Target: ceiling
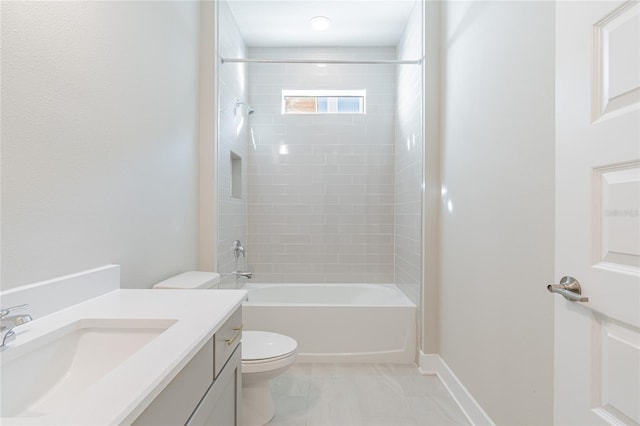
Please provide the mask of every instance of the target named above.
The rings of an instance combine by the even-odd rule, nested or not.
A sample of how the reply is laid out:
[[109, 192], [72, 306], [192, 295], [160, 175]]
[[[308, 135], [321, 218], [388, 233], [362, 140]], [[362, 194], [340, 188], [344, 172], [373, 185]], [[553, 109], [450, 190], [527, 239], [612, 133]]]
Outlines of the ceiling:
[[[247, 46], [252, 47], [361, 46], [395, 46], [399, 41], [416, 0], [326, 0], [322, 1], [306, 0], [227, 0]], [[314, 32], [308, 22], [314, 16], [328, 16], [332, 21], [331, 27], [323, 32]]]

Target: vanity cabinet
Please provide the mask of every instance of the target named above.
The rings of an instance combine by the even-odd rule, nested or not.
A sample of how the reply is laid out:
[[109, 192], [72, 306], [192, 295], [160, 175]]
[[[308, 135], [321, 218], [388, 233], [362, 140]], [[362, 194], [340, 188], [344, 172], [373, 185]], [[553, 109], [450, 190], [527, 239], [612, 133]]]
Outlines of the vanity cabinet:
[[234, 313], [205, 345], [185, 366], [151, 403], [133, 423], [135, 425], [166, 426], [184, 425], [197, 426], [235, 426], [239, 424], [239, 415], [241, 392], [241, 339], [242, 315], [240, 307]]
[[228, 362], [217, 377], [214, 383], [210, 388], [187, 423], [190, 426], [230, 426], [239, 424], [239, 413], [241, 393], [241, 347], [238, 345]]

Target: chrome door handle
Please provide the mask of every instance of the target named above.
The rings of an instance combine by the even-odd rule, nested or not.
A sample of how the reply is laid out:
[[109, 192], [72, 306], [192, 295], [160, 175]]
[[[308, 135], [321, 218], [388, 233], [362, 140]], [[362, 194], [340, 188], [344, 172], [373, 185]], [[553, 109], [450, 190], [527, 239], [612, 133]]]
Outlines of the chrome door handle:
[[556, 293], [562, 295], [565, 299], [576, 302], [587, 302], [589, 301], [588, 297], [583, 297], [581, 287], [579, 282], [574, 278], [570, 276], [566, 276], [561, 279], [560, 284], [551, 284], [547, 286], [547, 290], [552, 293]]

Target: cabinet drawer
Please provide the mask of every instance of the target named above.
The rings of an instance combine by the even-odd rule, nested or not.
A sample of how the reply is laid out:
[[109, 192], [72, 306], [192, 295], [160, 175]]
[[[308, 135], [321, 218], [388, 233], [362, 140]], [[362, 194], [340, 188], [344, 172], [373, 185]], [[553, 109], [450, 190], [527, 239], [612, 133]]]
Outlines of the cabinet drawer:
[[240, 343], [242, 335], [242, 309], [238, 308], [218, 331], [214, 337], [214, 375], [217, 377], [220, 372], [235, 349]]
[[169, 425], [174, 426], [186, 423], [190, 416], [213, 381], [213, 367], [212, 363], [214, 347], [212, 338], [205, 345], [185, 366], [133, 423], [135, 425]]

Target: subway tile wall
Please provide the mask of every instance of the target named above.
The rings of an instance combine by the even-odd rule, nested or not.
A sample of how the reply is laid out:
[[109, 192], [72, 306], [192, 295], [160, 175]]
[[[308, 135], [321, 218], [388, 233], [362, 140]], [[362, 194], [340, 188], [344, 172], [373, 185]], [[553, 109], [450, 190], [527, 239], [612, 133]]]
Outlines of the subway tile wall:
[[[256, 111], [250, 118], [250, 140], [248, 154], [247, 250], [255, 282], [349, 282], [392, 283], [394, 279], [394, 232], [398, 226], [394, 218], [395, 188], [394, 177], [394, 157], [396, 78], [396, 65], [329, 65], [322, 67], [312, 64], [250, 64], [248, 71], [249, 102]], [[324, 115], [281, 115], [281, 93], [282, 89], [367, 89], [366, 114]], [[363, 59], [395, 59], [395, 48], [249, 48], [249, 56], [255, 58]]]
[[[235, 288], [242, 285], [232, 272], [245, 267], [244, 258], [239, 265], [234, 258], [232, 248], [234, 240], [238, 239], [245, 243], [247, 234], [247, 171], [249, 139], [249, 120], [245, 109], [235, 109], [236, 99], [248, 102], [247, 83], [247, 64], [228, 63], [220, 66], [218, 79], [219, 89], [218, 163], [218, 224], [217, 253], [218, 271], [222, 277], [219, 288]], [[246, 57], [246, 48], [230, 9], [225, 1], [220, 1], [219, 6], [219, 52], [222, 57]], [[240, 157], [242, 165], [240, 197], [231, 197], [231, 152]]]

